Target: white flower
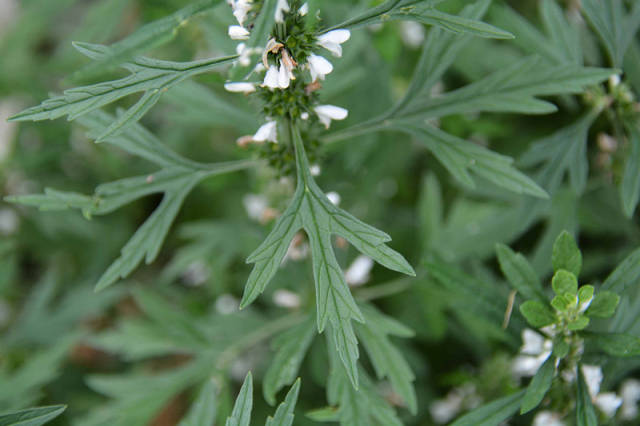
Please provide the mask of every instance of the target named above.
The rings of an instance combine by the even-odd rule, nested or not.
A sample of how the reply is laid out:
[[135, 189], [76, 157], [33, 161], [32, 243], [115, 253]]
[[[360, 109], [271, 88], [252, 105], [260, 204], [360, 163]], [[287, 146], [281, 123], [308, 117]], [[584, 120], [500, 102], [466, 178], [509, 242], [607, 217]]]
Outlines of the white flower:
[[345, 280], [349, 286], [359, 286], [364, 284], [369, 281], [370, 272], [374, 265], [373, 260], [367, 256], [361, 255], [354, 260], [345, 272]]
[[267, 70], [262, 86], [267, 87], [273, 89], [279, 88], [279, 70], [274, 66], [270, 66]]
[[247, 94], [255, 92], [256, 88], [254, 84], [249, 82], [229, 82], [224, 85], [225, 90], [235, 93], [243, 93]]
[[636, 418], [639, 412], [637, 404], [640, 399], [640, 381], [636, 379], [628, 379], [621, 385], [620, 394], [623, 400], [620, 415], [623, 420], [631, 420]]
[[239, 301], [233, 296], [229, 294], [223, 294], [218, 297], [215, 302], [215, 308], [218, 313], [222, 315], [227, 315], [232, 314], [238, 311], [239, 307]]
[[308, 64], [311, 75], [313, 81], [316, 81], [317, 79], [324, 80], [325, 76], [333, 71], [333, 67], [331, 63], [323, 57], [315, 54], [311, 54], [308, 58]]
[[319, 176], [321, 173], [321, 168], [319, 165], [315, 164], [310, 166], [310, 174], [315, 177]]
[[19, 226], [20, 221], [19, 217], [13, 209], [6, 208], [2, 208], [0, 211], [0, 235], [10, 235], [15, 233]]
[[301, 302], [300, 298], [297, 294], [287, 290], [279, 289], [274, 292], [273, 299], [274, 304], [279, 307], [293, 309], [299, 308], [301, 306]]
[[298, 11], [299, 15], [304, 16], [308, 14], [309, 10], [309, 6], [307, 2], [305, 2], [300, 8]]
[[263, 216], [268, 207], [268, 202], [265, 196], [261, 195], [252, 194], [248, 194], [243, 198], [243, 202], [246, 212], [250, 219], [257, 221], [262, 221]]
[[277, 122], [273, 121], [269, 121], [261, 126], [252, 138], [254, 142], [262, 142], [269, 141], [277, 144]]
[[565, 423], [560, 420], [560, 415], [549, 411], [542, 411], [537, 413], [533, 420], [532, 426], [565, 426]]
[[588, 390], [594, 404], [608, 417], [612, 417], [623, 403], [623, 399], [612, 392], [600, 393], [600, 386], [603, 379], [602, 370], [600, 366], [590, 365], [582, 365], [582, 370]]
[[421, 46], [425, 39], [426, 34], [425, 29], [423, 25], [417, 22], [413, 21], [403, 21], [400, 25], [400, 34], [405, 44], [412, 48], [417, 48]]
[[534, 375], [550, 355], [552, 348], [552, 342], [534, 331], [530, 329], [524, 329], [522, 333], [523, 344], [520, 350], [520, 354], [514, 360], [512, 367], [512, 373], [517, 377], [530, 377]]
[[284, 21], [284, 12], [288, 12], [290, 11], [290, 7], [287, 0], [278, 0], [278, 2], [276, 6], [275, 17], [275, 22], [278, 23], [283, 23]]
[[477, 407], [481, 403], [481, 399], [478, 397], [476, 389], [474, 385], [469, 382], [459, 387], [451, 390], [444, 399], [434, 401], [429, 407], [430, 414], [436, 423], [447, 423], [451, 420], [456, 417], [459, 412]]
[[237, 20], [240, 25], [243, 25], [246, 18], [248, 14], [252, 7], [252, 0], [227, 0], [227, 3], [232, 7], [234, 16]]
[[317, 41], [320, 46], [330, 51], [334, 56], [338, 57], [342, 57], [342, 49], [341, 45], [350, 39], [351, 34], [349, 30], [343, 29], [337, 29], [318, 36]]
[[339, 206], [341, 200], [341, 196], [336, 192], [330, 192], [326, 194], [327, 197], [332, 204], [336, 206]]
[[197, 287], [202, 285], [209, 279], [211, 272], [207, 265], [203, 261], [199, 260], [191, 263], [183, 273], [181, 278], [186, 285], [194, 287]]
[[328, 129], [330, 126], [332, 120], [344, 120], [348, 115], [348, 110], [343, 108], [331, 105], [320, 105], [314, 108], [314, 109], [321, 123]]
[[292, 79], [295, 79], [291, 70], [282, 62], [278, 70], [278, 86], [280, 89], [284, 89], [288, 88]]
[[246, 29], [243, 27], [239, 25], [233, 25], [228, 27], [228, 34], [231, 39], [236, 40], [246, 40], [250, 37], [250, 32]]

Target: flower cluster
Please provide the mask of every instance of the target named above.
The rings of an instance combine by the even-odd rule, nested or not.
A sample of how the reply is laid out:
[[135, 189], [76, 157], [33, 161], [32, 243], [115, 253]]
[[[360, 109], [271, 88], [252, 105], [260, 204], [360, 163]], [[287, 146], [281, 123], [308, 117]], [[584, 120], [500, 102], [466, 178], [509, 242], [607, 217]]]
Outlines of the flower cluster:
[[[230, 81], [225, 84], [225, 89], [231, 92], [249, 94], [258, 92], [264, 104], [263, 112], [268, 120], [254, 134], [240, 138], [238, 142], [241, 147], [251, 143], [278, 142], [278, 118], [318, 122], [328, 129], [333, 120], [344, 120], [349, 115], [346, 109], [332, 105], [318, 105], [316, 92], [320, 89], [326, 76], [334, 70], [331, 62], [317, 52], [323, 48], [337, 58], [342, 56], [342, 44], [349, 40], [351, 31], [344, 29], [333, 30], [318, 35], [305, 18], [309, 11], [307, 3], [301, 4], [300, 0], [278, 0], [274, 17], [276, 24], [268, 41], [264, 48], [250, 48], [244, 43], [238, 44], [239, 63], [243, 66], [251, 66], [251, 55], [261, 54], [261, 60], [254, 67], [246, 78], [241, 81]], [[227, 0], [239, 25], [231, 25], [228, 32], [231, 39], [243, 41], [251, 37], [249, 21], [256, 6], [252, 0]], [[251, 76], [259, 76], [260, 81], [251, 81]]]

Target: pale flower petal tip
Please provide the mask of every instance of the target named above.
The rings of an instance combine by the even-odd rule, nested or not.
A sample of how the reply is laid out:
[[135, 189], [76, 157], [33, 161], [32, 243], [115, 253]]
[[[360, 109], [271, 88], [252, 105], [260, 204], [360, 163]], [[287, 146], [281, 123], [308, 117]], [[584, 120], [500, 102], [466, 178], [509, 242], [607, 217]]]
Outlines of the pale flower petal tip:
[[254, 83], [244, 82], [229, 82], [224, 85], [225, 90], [234, 93], [243, 93], [247, 94], [255, 92], [256, 88]]
[[334, 56], [338, 57], [342, 57], [342, 49], [341, 44], [349, 40], [351, 35], [350, 31], [345, 29], [340, 29], [336, 30], [333, 30], [319, 36], [317, 40], [318, 40], [318, 45], [330, 51]]
[[245, 40], [249, 39], [250, 33], [247, 29], [241, 26], [237, 25], [233, 25], [228, 27], [228, 34], [231, 39], [236, 40]]
[[311, 75], [313, 81], [316, 81], [317, 79], [324, 80], [325, 76], [333, 71], [333, 66], [328, 60], [321, 56], [312, 54], [308, 58], [308, 64]]
[[262, 85], [263, 87], [267, 87], [272, 89], [279, 88], [279, 72], [277, 68], [275, 67], [272, 67], [268, 68]]
[[290, 11], [290, 7], [287, 0], [278, 0], [278, 2], [276, 6], [275, 15], [275, 19], [276, 23], [283, 23], [284, 21], [284, 12], [288, 12]]
[[274, 304], [279, 307], [291, 309], [295, 309], [301, 307], [301, 300], [299, 295], [290, 291], [282, 289], [279, 289], [274, 292], [273, 299]]
[[370, 272], [373, 268], [374, 264], [373, 260], [369, 257], [364, 255], [359, 255], [348, 268], [345, 272], [345, 280], [347, 284], [353, 287], [358, 286], [365, 284], [369, 281], [370, 276]]
[[347, 118], [348, 114], [348, 110], [337, 106], [331, 105], [320, 105], [314, 108], [314, 109], [321, 123], [328, 129], [330, 126], [332, 120], [343, 120]]
[[307, 2], [305, 2], [300, 8], [298, 11], [298, 14], [302, 16], [306, 16], [308, 14], [309, 10], [309, 6]]
[[253, 141], [258, 142], [262, 142], [269, 141], [277, 144], [277, 122], [273, 121], [269, 121], [261, 126], [258, 130], [253, 137]]

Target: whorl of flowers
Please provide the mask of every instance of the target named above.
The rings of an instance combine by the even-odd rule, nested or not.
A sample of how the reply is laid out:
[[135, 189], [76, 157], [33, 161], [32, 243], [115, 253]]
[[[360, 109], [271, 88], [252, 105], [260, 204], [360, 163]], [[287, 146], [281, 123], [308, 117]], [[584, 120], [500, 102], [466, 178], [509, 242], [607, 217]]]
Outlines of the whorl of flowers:
[[[266, 123], [259, 128], [255, 134], [240, 138], [238, 142], [242, 147], [249, 143], [278, 142], [277, 131], [277, 118], [282, 117], [294, 120], [308, 120], [312, 118], [328, 129], [333, 120], [344, 120], [348, 115], [348, 110], [337, 106], [318, 104], [316, 92], [322, 87], [322, 81], [334, 70], [331, 62], [321, 55], [322, 50], [327, 51], [336, 57], [342, 57], [342, 44], [349, 40], [351, 31], [344, 29], [333, 30], [317, 35], [313, 29], [309, 29], [305, 18], [309, 10], [307, 3], [300, 5], [300, 0], [278, 0], [275, 10], [275, 27], [270, 38], [264, 48], [251, 49], [244, 43], [238, 44], [239, 64], [246, 67], [251, 65], [251, 55], [261, 54], [261, 59], [243, 81], [231, 81], [224, 85], [229, 92], [249, 94], [257, 93], [263, 100]], [[235, 40], [248, 40], [251, 35], [247, 21], [255, 5], [252, 0], [227, 0], [238, 23], [229, 27], [229, 36]]]

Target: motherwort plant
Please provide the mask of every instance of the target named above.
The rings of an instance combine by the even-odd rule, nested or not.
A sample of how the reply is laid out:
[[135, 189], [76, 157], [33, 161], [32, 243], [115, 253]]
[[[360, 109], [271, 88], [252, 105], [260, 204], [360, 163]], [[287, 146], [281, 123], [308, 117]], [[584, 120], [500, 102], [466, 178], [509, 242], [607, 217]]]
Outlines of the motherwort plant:
[[[617, 359], [640, 356], [636, 322], [640, 304], [629, 300], [640, 276], [640, 252], [603, 253], [579, 250], [574, 235], [612, 230], [637, 246], [639, 232], [632, 218], [640, 198], [639, 53], [640, 2], [618, 0], [538, 1], [543, 31], [503, 1], [409, 0], [364, 1], [312, 0], [202, 0], [146, 25], [113, 45], [73, 42], [75, 49], [92, 61], [67, 81], [103, 80], [71, 88], [11, 117], [11, 121], [42, 121], [66, 117], [86, 129], [88, 139], [119, 148], [118, 155], [152, 164], [153, 170], [98, 185], [93, 196], [47, 188], [43, 194], [27, 195], [12, 190], [8, 202], [51, 210], [80, 210], [86, 219], [107, 215], [147, 196], [160, 195], [152, 209], [109, 265], [98, 274], [94, 289], [108, 295], [95, 305], [103, 320], [91, 336], [73, 334], [71, 324], [88, 316], [73, 300], [54, 299], [55, 278], [44, 279], [42, 298], [28, 304], [37, 319], [71, 306], [51, 323], [69, 333], [69, 342], [58, 349], [58, 362], [71, 347], [117, 355], [124, 364], [154, 368], [120, 368], [121, 375], [91, 375], [86, 384], [109, 399], [97, 409], [79, 410], [80, 425], [146, 425], [174, 404], [184, 404], [181, 426], [250, 425], [267, 413], [253, 397], [253, 376], [261, 381], [265, 402], [274, 406], [282, 389], [290, 389], [266, 426], [335, 422], [349, 426], [451, 423], [455, 425], [542, 424], [592, 425], [637, 419], [638, 382], [625, 378], [636, 366]], [[185, 62], [141, 56], [175, 39], [183, 26], [210, 43]], [[0, 382], [0, 408], [15, 411], [0, 417], [0, 425], [32, 418], [39, 425], [63, 413], [60, 406], [26, 409]], [[163, 244], [183, 209], [200, 220], [177, 227], [184, 245]], [[22, 334], [50, 341], [33, 329], [34, 320], [20, 320], [7, 342], [18, 346]], [[476, 365], [439, 378], [442, 357]], [[185, 141], [203, 129], [215, 143], [189, 148]], [[349, 213], [388, 225], [402, 254], [391, 248], [391, 236]], [[121, 0], [104, 0], [95, 14], [127, 8]], [[118, 302], [136, 316], [109, 317], [109, 307]], [[100, 248], [86, 275], [101, 267], [110, 250]], [[195, 215], [182, 205], [190, 196], [210, 217]], [[26, 361], [5, 377], [21, 383], [21, 368], [36, 370]], [[508, 248], [507, 243], [531, 248], [532, 261]], [[99, 180], [125, 167], [104, 166]], [[356, 204], [340, 188], [367, 197]], [[601, 213], [620, 200], [620, 215]], [[361, 84], [359, 96], [340, 96]], [[590, 136], [597, 141], [598, 153], [591, 156]], [[564, 120], [542, 118], [562, 110]], [[183, 294], [204, 290], [202, 297], [190, 299]], [[136, 271], [144, 261], [158, 269]], [[142, 125], [163, 129], [161, 138]], [[252, 222], [238, 219], [243, 206]], [[600, 286], [599, 274], [615, 270]], [[244, 380], [236, 399], [233, 383]], [[585, 273], [593, 284], [579, 285]], [[496, 275], [500, 268], [511, 288]], [[111, 240], [108, 232], [95, 243]], [[109, 288], [125, 279], [129, 285]]]

